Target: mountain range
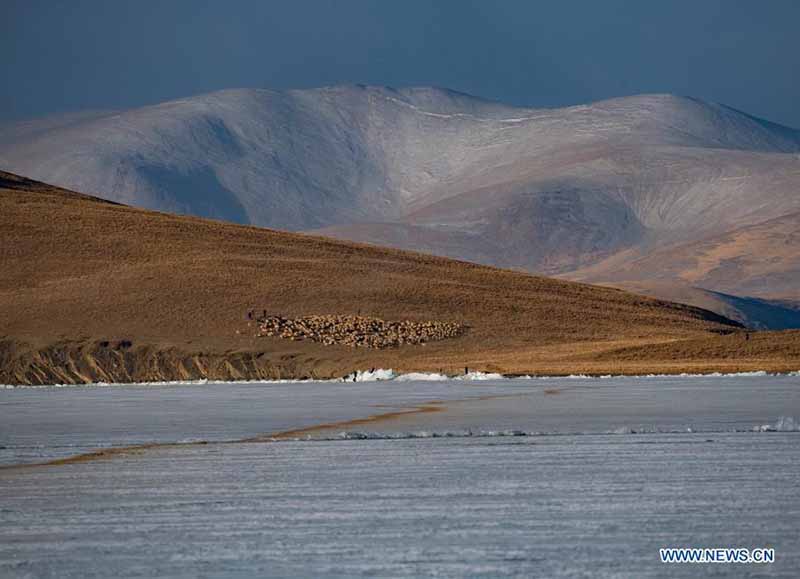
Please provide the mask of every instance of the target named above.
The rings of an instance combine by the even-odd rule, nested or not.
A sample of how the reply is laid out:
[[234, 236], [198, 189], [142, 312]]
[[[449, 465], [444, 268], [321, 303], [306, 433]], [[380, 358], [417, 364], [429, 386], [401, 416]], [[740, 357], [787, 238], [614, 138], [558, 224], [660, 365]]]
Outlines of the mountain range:
[[0, 168], [133, 206], [422, 251], [480, 263], [620, 287], [709, 308], [753, 327], [800, 328], [800, 166], [800, 131], [762, 120], [725, 106], [672, 95], [642, 95], [559, 109], [534, 109], [509, 106], [442, 89], [341, 86], [306, 90], [228, 90], [130, 110], [89, 112], [0, 125]]

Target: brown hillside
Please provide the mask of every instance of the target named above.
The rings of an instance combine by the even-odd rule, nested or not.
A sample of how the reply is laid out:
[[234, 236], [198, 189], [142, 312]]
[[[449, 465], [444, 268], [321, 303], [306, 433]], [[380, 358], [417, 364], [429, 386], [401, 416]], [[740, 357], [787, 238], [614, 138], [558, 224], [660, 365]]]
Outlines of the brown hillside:
[[[146, 380], [188, 378], [328, 377], [374, 366], [454, 372], [468, 365], [477, 369], [508, 372], [610, 372], [674, 370], [680, 364], [662, 344], [657, 359], [649, 356], [648, 344], [693, 340], [706, 342], [738, 329], [732, 322], [704, 310], [651, 299], [613, 289], [578, 284], [413, 253], [130, 208], [2, 173], [0, 177], [0, 249], [4, 273], [0, 278], [0, 383], [100, 380]], [[367, 349], [255, 336], [257, 329], [246, 317], [250, 309], [288, 317], [335, 314], [371, 316], [389, 321], [454, 322], [467, 328], [463, 335], [427, 344], [385, 349]], [[756, 358], [718, 357], [694, 359], [688, 367], [702, 369], [785, 368], [799, 349], [786, 345], [777, 359], [767, 351]], [[626, 355], [619, 360], [608, 354], [625, 348]]]

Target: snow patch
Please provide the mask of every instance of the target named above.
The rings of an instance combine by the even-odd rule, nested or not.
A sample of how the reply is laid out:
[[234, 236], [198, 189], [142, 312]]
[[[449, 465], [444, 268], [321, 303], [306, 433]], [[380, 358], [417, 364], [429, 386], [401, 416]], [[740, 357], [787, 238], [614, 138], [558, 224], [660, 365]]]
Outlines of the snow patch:
[[781, 417], [773, 424], [768, 424], [756, 426], [753, 429], [754, 432], [796, 432], [800, 431], [800, 421], [792, 417]]
[[497, 380], [506, 378], [502, 374], [496, 373], [486, 373], [478, 371], [474, 371], [463, 375], [455, 376], [454, 379], [461, 380]]
[[397, 377], [396, 373], [391, 369], [384, 369], [374, 369], [367, 371], [356, 371], [342, 378], [341, 381], [348, 382], [352, 381], [355, 382], [368, 382], [392, 380]]
[[435, 373], [409, 373], [400, 375], [395, 378], [396, 381], [445, 381], [450, 379], [449, 377], [443, 374]]
[[373, 369], [368, 371], [357, 371], [346, 376], [340, 380], [347, 382], [362, 382], [385, 381], [389, 380], [402, 382], [413, 381], [419, 381], [474, 380], [499, 380], [510, 379], [499, 373], [488, 373], [477, 371], [470, 372], [460, 375], [450, 376], [439, 373], [431, 373], [415, 372], [403, 374], [399, 374], [391, 369]]

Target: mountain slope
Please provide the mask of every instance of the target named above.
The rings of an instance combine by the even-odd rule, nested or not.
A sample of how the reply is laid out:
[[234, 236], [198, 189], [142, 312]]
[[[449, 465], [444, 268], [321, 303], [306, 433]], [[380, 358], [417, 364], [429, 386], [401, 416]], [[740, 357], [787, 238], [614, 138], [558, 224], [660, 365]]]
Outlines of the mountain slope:
[[[370, 367], [457, 372], [467, 366], [483, 370], [510, 372], [631, 372], [699, 370], [788, 369], [800, 362], [800, 338], [794, 334], [766, 334], [755, 351], [739, 351], [751, 342], [728, 340], [720, 356], [695, 360], [688, 364], [663, 353], [656, 359], [643, 354], [619, 365], [610, 352], [650, 344], [679, 344], [686, 340], [722, 339], [719, 334], [739, 333], [736, 324], [704, 310], [655, 300], [616, 290], [550, 279], [424, 255], [142, 210], [115, 204], [0, 173], [0, 246], [5, 270], [0, 282], [0, 317], [4, 320], [0, 342], [0, 383], [102, 380], [335, 376]], [[387, 320], [446, 321], [465, 325], [465, 335], [425, 345], [375, 350], [254, 336], [256, 330], [245, 314], [251, 308], [290, 317], [324, 314], [364, 314]]]
[[800, 288], [797, 284], [800, 274], [800, 213], [792, 213], [778, 218], [732, 230], [689, 243], [670, 244], [642, 255], [632, 255], [623, 261], [600, 262], [585, 270], [579, 270], [569, 274], [570, 278], [622, 284], [636, 282], [678, 280], [686, 284], [762, 298], [800, 299]]
[[[393, 217], [401, 214], [407, 201], [402, 191], [424, 188], [451, 172], [442, 162], [428, 162], [432, 150], [454, 136], [456, 141], [466, 140], [460, 134], [472, 128], [475, 113], [482, 119], [495, 117], [503, 107], [448, 92], [421, 90], [396, 91], [358, 87], [340, 87], [307, 91], [232, 90], [97, 117], [44, 131], [17, 126], [7, 127], [0, 138], [0, 162], [21, 173], [148, 208], [217, 217], [266, 226], [299, 229], [365, 217]], [[442, 134], [440, 129], [456, 118], [455, 134]], [[418, 113], [422, 107], [458, 113]]]
[[[417, 250], [490, 264], [601, 282], [625, 280], [633, 258], [660, 264], [664, 247], [683, 246], [682, 262], [697, 259], [706, 240], [800, 213], [800, 133], [720, 105], [669, 95], [641, 95], [569, 108], [546, 110], [515, 108], [432, 87], [396, 90], [379, 87], [344, 86], [299, 91], [229, 90], [128, 111], [109, 112], [0, 127], [0, 165], [23, 174], [136, 206], [290, 230], [312, 230], [332, 236]], [[727, 281], [712, 277], [706, 281], [672, 266], [669, 279], [737, 295], [787, 297], [800, 278], [790, 269], [764, 271], [749, 263]], [[795, 234], [764, 240], [761, 250], [799, 255]], [[648, 275], [663, 280], [655, 266]]]

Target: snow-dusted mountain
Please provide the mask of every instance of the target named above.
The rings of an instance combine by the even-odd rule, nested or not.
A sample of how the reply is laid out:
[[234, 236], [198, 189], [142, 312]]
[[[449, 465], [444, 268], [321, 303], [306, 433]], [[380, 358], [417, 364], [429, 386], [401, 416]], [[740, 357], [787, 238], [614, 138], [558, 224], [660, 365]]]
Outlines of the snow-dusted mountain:
[[304, 91], [230, 90], [134, 110], [86, 115], [80, 118], [19, 124], [0, 129], [0, 163], [7, 168], [123, 202], [161, 210], [182, 212], [265, 226], [296, 230], [368, 219], [395, 219], [407, 214], [410, 202], [442, 181], [456, 177], [477, 160], [474, 141], [483, 125], [503, 126], [505, 117], [517, 111], [455, 93], [430, 89], [395, 90], [349, 86]]
[[[727, 272], [754, 252], [752, 244], [699, 242], [744, 232], [753, 237], [753, 227], [800, 211], [800, 132], [761, 120], [724, 106], [670, 95], [643, 95], [560, 109], [520, 109], [441, 89], [345, 86], [295, 91], [229, 90], [127, 111], [90, 113], [0, 126], [0, 168], [137, 206], [292, 230], [313, 230], [334, 236], [432, 252], [481, 262], [595, 281], [643, 281], [631, 264], [640, 262], [649, 277], [663, 265], [672, 281], [694, 285], [699, 262], [721, 261]], [[766, 244], [783, 244], [767, 275], [781, 276], [781, 298], [788, 298], [786, 286], [800, 280], [800, 243], [794, 235], [771, 236]], [[745, 274], [749, 284], [741, 290], [769, 298], [769, 281], [757, 284]], [[727, 279], [724, 291], [737, 292], [735, 279]], [[706, 255], [711, 246], [725, 248], [725, 254]]]

